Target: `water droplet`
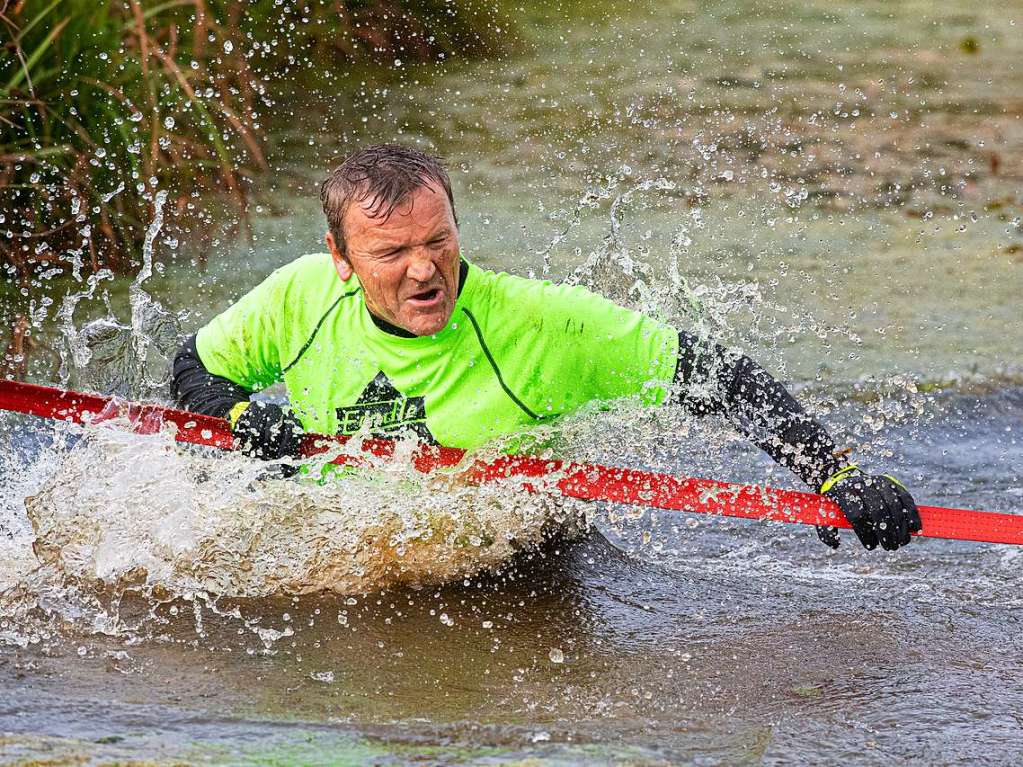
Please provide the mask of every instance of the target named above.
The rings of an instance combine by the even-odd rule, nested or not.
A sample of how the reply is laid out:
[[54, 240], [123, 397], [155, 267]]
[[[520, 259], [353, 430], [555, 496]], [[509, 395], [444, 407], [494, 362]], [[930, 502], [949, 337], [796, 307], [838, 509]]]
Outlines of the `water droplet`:
[[549, 658], [552, 663], [559, 664], [563, 663], [565, 659], [564, 652], [559, 648], [551, 648], [549, 652]]

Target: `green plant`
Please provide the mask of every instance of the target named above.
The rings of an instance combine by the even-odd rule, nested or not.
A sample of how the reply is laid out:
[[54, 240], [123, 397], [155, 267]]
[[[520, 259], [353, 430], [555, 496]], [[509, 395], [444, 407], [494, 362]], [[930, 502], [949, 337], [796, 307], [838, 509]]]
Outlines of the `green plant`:
[[130, 266], [149, 220], [157, 188], [169, 191], [168, 228], [183, 216], [194, 217], [195, 197], [221, 189], [244, 211], [249, 181], [265, 166], [265, 111], [272, 105], [271, 93], [335, 79], [349, 61], [437, 60], [456, 52], [468, 55], [504, 50], [511, 37], [494, 6], [465, 0], [307, 0], [306, 4], [246, 3], [225, 0], [0, 0], [0, 113], [0, 260], [22, 285], [30, 284], [33, 271], [58, 265], [123, 271]]
[[200, 187], [224, 187], [241, 203], [245, 198], [245, 179], [264, 164], [257, 109], [265, 104], [263, 86], [240, 51], [212, 50], [208, 32], [218, 24], [202, 0], [170, 0], [144, 8], [140, 1], [94, 3], [87, 0], [48, 0], [44, 3], [8, 3], [0, 14], [0, 27], [7, 37], [0, 65], [0, 188], [0, 258], [24, 280], [35, 264], [83, 262], [94, 269], [125, 267], [149, 220], [156, 188], [170, 188], [175, 213], [186, 211], [191, 192]]

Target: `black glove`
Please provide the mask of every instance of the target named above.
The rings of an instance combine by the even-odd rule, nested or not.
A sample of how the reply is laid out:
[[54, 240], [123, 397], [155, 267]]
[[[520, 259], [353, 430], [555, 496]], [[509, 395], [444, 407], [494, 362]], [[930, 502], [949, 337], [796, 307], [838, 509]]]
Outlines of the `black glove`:
[[239, 441], [242, 452], [248, 456], [266, 460], [275, 460], [285, 457], [299, 457], [303, 432], [300, 422], [292, 413], [275, 404], [262, 401], [254, 401], [247, 404], [236, 418], [232, 417], [232, 433]]
[[[886, 550], [893, 551], [909, 543], [911, 539], [910, 534], [922, 530], [922, 524], [914, 500], [902, 484], [887, 475], [866, 475], [854, 467], [847, 467], [830, 479], [822, 486], [823, 494], [840, 507], [863, 546], [870, 551], [879, 545]], [[818, 527], [817, 532], [821, 541], [833, 548], [839, 548], [838, 530], [833, 527]]]

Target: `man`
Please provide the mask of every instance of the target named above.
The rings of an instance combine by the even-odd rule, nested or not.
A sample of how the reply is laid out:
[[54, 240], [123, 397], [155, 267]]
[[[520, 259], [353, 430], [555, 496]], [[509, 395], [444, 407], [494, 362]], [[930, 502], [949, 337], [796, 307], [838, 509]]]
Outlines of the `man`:
[[[612, 303], [580, 287], [560, 286], [486, 271], [462, 259], [450, 180], [439, 160], [407, 147], [383, 145], [366, 148], [347, 158], [322, 184], [321, 198], [328, 225], [326, 254], [307, 255], [281, 268], [188, 340], [174, 361], [172, 389], [177, 402], [193, 411], [227, 418], [248, 454], [268, 460], [296, 454], [303, 431], [350, 434], [365, 428], [382, 435], [414, 434], [421, 441], [470, 449], [552, 420], [589, 402], [637, 397], [651, 407], [671, 402], [697, 414], [722, 413], [780, 464], [838, 503], [865, 548], [898, 549], [922, 526], [913, 500], [901, 484], [886, 475], [872, 476], [841, 460], [828, 433], [764, 370], [751, 360]], [[291, 410], [248, 397], [282, 379], [288, 388]], [[823, 543], [839, 546], [835, 528], [818, 528]]]

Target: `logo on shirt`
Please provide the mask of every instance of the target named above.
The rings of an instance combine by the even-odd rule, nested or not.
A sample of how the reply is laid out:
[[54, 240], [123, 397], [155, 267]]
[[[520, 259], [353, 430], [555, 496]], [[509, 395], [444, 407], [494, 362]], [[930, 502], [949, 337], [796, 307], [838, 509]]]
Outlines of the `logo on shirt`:
[[425, 397], [407, 397], [398, 390], [381, 370], [364, 389], [354, 405], [337, 408], [338, 433], [348, 435], [356, 433], [366, 426], [374, 437], [394, 437], [398, 431], [409, 431], [416, 435], [420, 441], [430, 444], [438, 444], [426, 425]]

